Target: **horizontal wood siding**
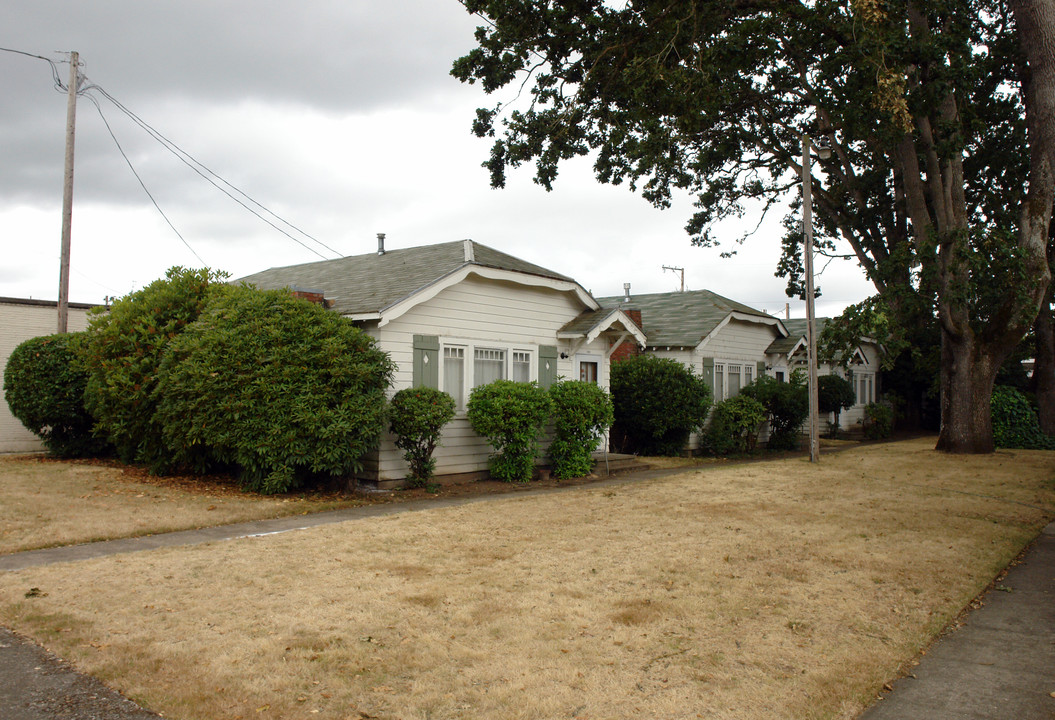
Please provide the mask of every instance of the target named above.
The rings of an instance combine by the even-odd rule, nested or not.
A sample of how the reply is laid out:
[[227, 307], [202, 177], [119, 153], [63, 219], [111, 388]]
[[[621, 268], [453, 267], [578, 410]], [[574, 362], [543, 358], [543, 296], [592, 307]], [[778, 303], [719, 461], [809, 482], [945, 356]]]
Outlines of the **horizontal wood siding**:
[[[53, 305], [35, 305], [6, 302], [0, 302], [0, 375], [1, 379], [9, 356], [18, 345], [30, 338], [54, 334], [57, 327], [57, 307]], [[38, 438], [24, 427], [11, 413], [6, 402], [0, 400], [0, 453], [23, 452], [36, 452], [44, 449]], [[68, 313], [67, 326], [70, 332], [82, 331], [87, 327], [87, 309], [70, 307]]]
[[[535, 349], [542, 345], [557, 345], [559, 351], [568, 352], [568, 346], [556, 341], [556, 332], [585, 309], [573, 295], [544, 288], [533, 288], [471, 276], [456, 285], [446, 289], [430, 300], [413, 308], [385, 326], [370, 330], [397, 365], [392, 393], [413, 385], [413, 335], [438, 336], [441, 342], [452, 338], [523, 346]], [[435, 453], [437, 475], [475, 472], [487, 469], [487, 461], [492, 449], [486, 438], [477, 436], [462, 413], [444, 428], [440, 444]], [[407, 473], [407, 466], [392, 437], [386, 434], [382, 441], [377, 466], [377, 480], [403, 479]], [[571, 377], [573, 358], [558, 359], [558, 375]], [[603, 356], [606, 341], [599, 339], [587, 347]]]
[[765, 359], [765, 350], [778, 336], [776, 329], [770, 326], [731, 320], [707, 343], [700, 348], [699, 355], [724, 360], [731, 360], [756, 363]]

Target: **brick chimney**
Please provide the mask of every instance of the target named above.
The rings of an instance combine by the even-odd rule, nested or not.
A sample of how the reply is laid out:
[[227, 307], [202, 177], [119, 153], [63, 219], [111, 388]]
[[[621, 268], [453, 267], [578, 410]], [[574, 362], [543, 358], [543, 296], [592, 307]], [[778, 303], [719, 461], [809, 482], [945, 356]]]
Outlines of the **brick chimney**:
[[[641, 348], [637, 345], [636, 341], [624, 339], [624, 341], [611, 353], [610, 360], [614, 363], [636, 355], [641, 354]], [[637, 325], [639, 329], [643, 329], [641, 310], [632, 308], [621, 308], [624, 313]]]

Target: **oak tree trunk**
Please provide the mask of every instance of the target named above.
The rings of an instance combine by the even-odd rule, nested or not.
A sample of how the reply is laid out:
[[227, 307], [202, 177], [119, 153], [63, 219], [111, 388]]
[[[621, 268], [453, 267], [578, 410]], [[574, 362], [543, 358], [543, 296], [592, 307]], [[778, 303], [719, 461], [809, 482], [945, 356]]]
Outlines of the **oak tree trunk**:
[[942, 328], [941, 387], [942, 425], [936, 449], [947, 452], [965, 454], [994, 452], [990, 403], [995, 376], [1000, 365], [977, 341], [973, 334], [954, 335]]
[[1055, 325], [1050, 305], [1046, 301], [1042, 306], [1034, 325], [1035, 346], [1032, 385], [1038, 405], [1038, 418], [1041, 430], [1047, 435], [1055, 437]]

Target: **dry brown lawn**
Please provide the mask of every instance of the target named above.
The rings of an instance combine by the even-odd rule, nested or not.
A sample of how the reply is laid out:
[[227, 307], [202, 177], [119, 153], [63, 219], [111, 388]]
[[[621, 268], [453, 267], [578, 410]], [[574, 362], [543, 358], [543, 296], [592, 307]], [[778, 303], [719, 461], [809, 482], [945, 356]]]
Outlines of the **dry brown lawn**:
[[934, 453], [931, 439], [865, 447], [825, 456], [817, 467], [802, 459], [694, 469], [663, 479], [531, 497], [502, 496], [478, 504], [369, 519], [285, 534], [134, 554], [0, 574], [0, 622], [23, 632], [169, 718], [241, 718], [853, 718], [1055, 515], [1055, 452], [1002, 452], [986, 457], [950, 457]]
[[37, 456], [0, 456], [0, 554], [32, 549], [218, 525], [329, 509], [345, 503], [301, 497], [271, 498], [238, 492], [233, 485], [182, 482], [172, 479], [152, 480], [141, 470], [93, 462], [60, 462]]

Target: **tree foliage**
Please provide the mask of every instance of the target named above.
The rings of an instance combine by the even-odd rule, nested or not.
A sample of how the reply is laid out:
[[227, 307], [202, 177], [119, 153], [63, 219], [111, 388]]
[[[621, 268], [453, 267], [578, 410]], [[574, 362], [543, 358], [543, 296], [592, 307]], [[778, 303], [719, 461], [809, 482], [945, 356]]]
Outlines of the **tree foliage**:
[[442, 429], [455, 416], [456, 406], [453, 396], [434, 388], [418, 387], [399, 390], [390, 401], [388, 413], [391, 432], [396, 436], [395, 445], [404, 452], [403, 456], [409, 465], [411, 484], [427, 486], [433, 478], [436, 463], [432, 456], [439, 442]]
[[733, 454], [744, 454], [754, 450], [757, 442], [758, 435], [767, 417], [766, 409], [762, 403], [749, 395], [741, 394], [715, 404], [708, 424], [702, 438], [703, 449], [712, 455], [721, 456]]
[[889, 438], [893, 430], [894, 414], [893, 409], [886, 405], [874, 402], [866, 405], [863, 430], [866, 438], [873, 440], [880, 440]]
[[156, 408], [154, 420], [167, 451], [163, 462], [194, 465], [215, 461], [238, 468], [245, 488], [266, 493], [284, 492], [314, 477], [341, 477], [361, 469], [363, 456], [377, 447], [385, 424], [385, 397], [394, 369], [391, 361], [370, 338], [344, 318], [281, 290], [260, 291], [253, 288], [226, 286], [212, 297], [205, 313], [169, 344], [151, 400]]
[[12, 414], [28, 429], [40, 438], [49, 452], [60, 457], [74, 457], [89, 456], [104, 450], [106, 444], [93, 437], [91, 416], [84, 407], [84, 391], [87, 381], [87, 374], [80, 365], [75, 347], [81, 334], [57, 334], [29, 339], [18, 345], [8, 357], [3, 377], [4, 395]]
[[108, 312], [96, 311], [90, 321], [83, 345], [83, 363], [89, 375], [85, 392], [85, 404], [94, 419], [96, 431], [113, 445], [122, 461], [155, 465], [166, 457], [159, 426], [154, 422], [155, 393], [161, 361], [167, 346], [198, 318], [205, 306], [212, 286], [227, 275], [205, 269], [195, 270], [174, 267], [161, 279], [114, 302]]
[[643, 354], [632, 356], [612, 365], [610, 386], [613, 398], [615, 424], [612, 435], [621, 438], [623, 451], [652, 455], [678, 455], [686, 449], [690, 434], [701, 427], [706, 420], [711, 404], [710, 389], [702, 378], [691, 369], [672, 359]]
[[769, 376], [761, 376], [741, 390], [740, 394], [758, 400], [765, 408], [770, 426], [767, 448], [771, 450], [796, 450], [800, 444], [801, 428], [809, 416], [808, 388], [801, 373], [793, 373], [788, 382], [781, 382]]
[[554, 436], [549, 449], [554, 477], [561, 479], [579, 477], [589, 474], [593, 467], [592, 453], [598, 448], [598, 442], [614, 421], [613, 401], [606, 391], [594, 383], [579, 381], [561, 381], [551, 386], [549, 392], [553, 405], [553, 418]]
[[818, 354], [821, 361], [844, 369], [848, 367], [863, 338], [874, 340], [882, 349], [880, 360], [883, 377], [884, 396], [900, 398], [899, 415], [911, 427], [936, 430], [940, 427], [940, 410], [938, 405], [941, 350], [941, 334], [936, 319], [928, 306], [918, 302], [918, 298], [902, 304], [900, 312], [895, 312], [884, 297], [877, 295], [859, 303], [848, 306], [841, 315], [828, 320], [819, 335]]
[[1005, 386], [996, 386], [992, 399], [994, 434], [994, 440], [997, 446], [1003, 448], [1034, 449], [1055, 449], [1055, 440], [1041, 432], [1036, 412], [1024, 394], [1014, 388]]
[[[604, 183], [627, 183], [658, 207], [668, 206], [675, 191], [695, 195], [697, 211], [686, 226], [696, 244], [715, 244], [710, 228], [723, 219], [741, 216], [750, 201], [773, 207], [799, 180], [804, 136], [825, 137], [834, 151], [813, 180], [820, 251], [855, 258], [898, 318], [937, 316], [942, 340], [943, 449], [962, 452], [991, 450], [988, 398], [995, 370], [1032, 322], [1049, 279], [1045, 250], [1055, 190], [1055, 25], [1039, 8], [1046, 0], [921, 0], [891, 2], [827, 0], [633, 0], [615, 5], [601, 0], [465, 0], [466, 9], [487, 19], [475, 34], [478, 46], [454, 63], [452, 74], [491, 93], [508, 87], [531, 98], [527, 105], [497, 103], [477, 111], [473, 132], [495, 139], [487, 165], [493, 186], [504, 186], [508, 169], [534, 162], [536, 183], [552, 189], [561, 161], [593, 153], [595, 176]], [[789, 230], [787, 252], [780, 266], [801, 293], [798, 233]], [[793, 207], [785, 226], [793, 228], [799, 208]]]
[[527, 482], [533, 477], [535, 459], [539, 452], [539, 439], [551, 412], [552, 402], [548, 393], [536, 383], [516, 382], [507, 379], [472, 388], [467, 408], [468, 419], [474, 431], [488, 438], [495, 451], [490, 460], [490, 472], [495, 478], [508, 482]]
[[819, 376], [817, 390], [819, 411], [825, 414], [834, 413], [834, 420], [832, 427], [833, 434], [838, 428], [840, 415], [842, 410], [851, 408], [856, 402], [856, 396], [853, 385], [849, 380], [837, 375], [828, 374]]

